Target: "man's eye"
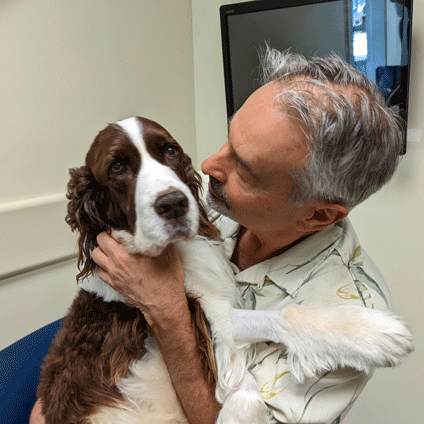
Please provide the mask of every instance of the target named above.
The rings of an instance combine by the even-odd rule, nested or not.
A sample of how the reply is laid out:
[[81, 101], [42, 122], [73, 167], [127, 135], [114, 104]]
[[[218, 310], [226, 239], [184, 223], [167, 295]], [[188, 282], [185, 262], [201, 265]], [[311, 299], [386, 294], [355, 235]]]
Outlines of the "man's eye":
[[244, 180], [248, 179], [246, 171], [239, 165], [241, 164], [237, 164], [236, 169], [238, 176]]

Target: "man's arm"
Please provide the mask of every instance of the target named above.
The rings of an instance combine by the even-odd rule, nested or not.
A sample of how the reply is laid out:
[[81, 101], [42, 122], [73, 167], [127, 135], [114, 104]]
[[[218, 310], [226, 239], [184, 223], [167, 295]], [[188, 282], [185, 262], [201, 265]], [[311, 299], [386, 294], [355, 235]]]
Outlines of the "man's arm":
[[158, 258], [150, 258], [139, 255], [129, 254], [124, 247], [104, 232], [98, 236], [99, 248], [95, 249], [92, 254], [93, 260], [100, 266], [99, 277], [123, 295], [129, 303], [139, 308], [152, 328], [176, 391], [185, 412], [191, 424], [201, 424], [214, 423], [221, 406], [215, 399], [215, 388], [210, 386], [202, 366], [201, 354], [197, 346], [195, 330], [192, 321], [184, 289], [184, 274], [178, 255], [174, 247], [170, 246]]
[[221, 407], [215, 399], [215, 387], [209, 385], [202, 364], [201, 354], [196, 343], [196, 338], [190, 315], [187, 305], [181, 316], [171, 320], [165, 325], [156, 326], [154, 329], [155, 336], [175, 389], [185, 412], [191, 424], [199, 423], [214, 423]]

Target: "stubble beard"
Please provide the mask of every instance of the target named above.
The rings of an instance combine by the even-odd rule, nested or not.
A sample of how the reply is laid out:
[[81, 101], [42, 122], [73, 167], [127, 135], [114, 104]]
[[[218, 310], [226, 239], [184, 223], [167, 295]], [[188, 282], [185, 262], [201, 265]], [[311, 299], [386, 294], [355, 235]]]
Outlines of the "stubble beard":
[[219, 198], [212, 194], [210, 188], [206, 196], [206, 201], [209, 206], [217, 212], [233, 220], [231, 206], [229, 203], [225, 193], [222, 188], [222, 184], [218, 180], [213, 177], [210, 177], [210, 185], [212, 189], [219, 197]]

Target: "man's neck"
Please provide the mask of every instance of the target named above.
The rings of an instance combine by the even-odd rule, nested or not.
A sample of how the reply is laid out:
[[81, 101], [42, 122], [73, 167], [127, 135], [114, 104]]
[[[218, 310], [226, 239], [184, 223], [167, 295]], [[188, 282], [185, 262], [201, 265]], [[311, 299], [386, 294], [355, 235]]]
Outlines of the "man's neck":
[[236, 246], [231, 261], [236, 264], [241, 271], [266, 260], [281, 254], [301, 241], [310, 235], [310, 234], [285, 235], [285, 237], [259, 237], [251, 231], [243, 227], [242, 226], [239, 233]]

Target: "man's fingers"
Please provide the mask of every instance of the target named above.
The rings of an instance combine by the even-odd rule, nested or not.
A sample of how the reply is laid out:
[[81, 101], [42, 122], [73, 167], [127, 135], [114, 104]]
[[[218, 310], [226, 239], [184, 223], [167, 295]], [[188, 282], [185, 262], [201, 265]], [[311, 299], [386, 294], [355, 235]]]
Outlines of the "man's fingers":
[[111, 285], [112, 281], [110, 277], [109, 272], [106, 271], [106, 267], [108, 262], [108, 259], [106, 255], [100, 247], [96, 247], [92, 252], [92, 256], [91, 254], [93, 260], [98, 266], [98, 272], [99, 278], [109, 285]]
[[104, 269], [99, 267], [98, 274], [99, 278], [103, 281], [110, 286], [114, 288], [113, 285], [113, 281], [110, 277], [109, 273], [104, 270]]
[[107, 260], [107, 256], [104, 252], [101, 247], [97, 247], [92, 251], [91, 256], [93, 260], [100, 268], [104, 268], [106, 264]]
[[99, 246], [107, 256], [110, 256], [120, 243], [113, 238], [108, 232], [101, 232], [97, 237], [97, 242]]

